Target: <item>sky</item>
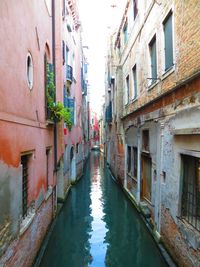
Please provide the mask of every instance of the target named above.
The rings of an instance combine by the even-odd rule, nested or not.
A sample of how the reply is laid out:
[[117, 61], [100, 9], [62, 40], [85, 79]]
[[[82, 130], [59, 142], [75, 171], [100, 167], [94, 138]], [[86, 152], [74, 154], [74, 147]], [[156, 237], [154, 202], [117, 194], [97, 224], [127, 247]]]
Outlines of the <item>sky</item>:
[[83, 46], [88, 46], [88, 49], [85, 48], [84, 51], [87, 57], [89, 63], [88, 70], [88, 76], [90, 96], [90, 105], [93, 110], [100, 114], [101, 110], [102, 101], [102, 97], [105, 91], [105, 64], [106, 54], [107, 40], [109, 32], [113, 31], [119, 27], [125, 7], [126, 0], [79, 0], [79, 10], [80, 20], [82, 25], [83, 31], [82, 38], [83, 36]]

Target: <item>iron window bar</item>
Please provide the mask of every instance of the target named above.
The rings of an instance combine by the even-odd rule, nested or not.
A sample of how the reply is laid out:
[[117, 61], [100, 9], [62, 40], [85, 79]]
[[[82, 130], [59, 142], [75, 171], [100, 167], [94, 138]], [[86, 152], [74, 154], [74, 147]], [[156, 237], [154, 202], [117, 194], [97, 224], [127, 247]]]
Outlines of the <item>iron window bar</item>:
[[22, 215], [24, 219], [27, 216], [28, 212], [28, 157], [29, 156], [25, 155], [21, 157], [22, 171]]
[[[182, 155], [183, 165], [183, 186], [182, 199], [181, 218], [191, 225], [197, 230], [200, 231], [200, 183], [199, 185], [200, 179], [200, 159], [198, 158], [193, 157], [184, 155]], [[189, 168], [189, 163], [191, 164], [194, 169], [193, 172], [194, 175], [191, 175], [191, 165]]]

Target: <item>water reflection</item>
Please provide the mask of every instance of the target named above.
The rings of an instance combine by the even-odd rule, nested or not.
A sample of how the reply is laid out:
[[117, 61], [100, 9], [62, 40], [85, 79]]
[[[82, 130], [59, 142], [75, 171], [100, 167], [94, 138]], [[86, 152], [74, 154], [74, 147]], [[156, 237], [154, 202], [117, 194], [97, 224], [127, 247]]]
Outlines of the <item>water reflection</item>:
[[127, 200], [120, 188], [112, 180], [108, 171], [104, 166], [104, 162], [103, 158], [99, 156], [98, 152], [93, 152], [86, 167], [85, 174], [81, 181], [73, 188], [60, 214], [55, 228], [53, 232], [40, 267], [49, 267], [53, 266], [64, 267], [81, 267], [92, 266], [97, 267], [101, 266], [114, 267], [162, 267], [167, 266], [161, 256], [155, 244], [132, 205]]

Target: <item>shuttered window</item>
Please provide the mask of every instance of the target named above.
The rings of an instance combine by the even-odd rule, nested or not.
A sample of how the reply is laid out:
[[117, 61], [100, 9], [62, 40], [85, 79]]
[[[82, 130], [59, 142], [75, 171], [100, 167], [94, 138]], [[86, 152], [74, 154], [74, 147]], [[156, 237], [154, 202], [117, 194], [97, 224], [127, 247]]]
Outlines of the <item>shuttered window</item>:
[[138, 98], [137, 97], [138, 94], [137, 89], [137, 73], [136, 64], [132, 69], [132, 88], [133, 86], [132, 91], [132, 99]]
[[157, 79], [157, 58], [156, 41], [156, 36], [154, 36], [149, 45], [150, 56], [150, 60], [151, 66], [150, 65], [151, 71], [151, 84], [155, 83]]
[[164, 44], [165, 62], [165, 71], [166, 71], [171, 67], [173, 66], [173, 41], [172, 24], [172, 12], [170, 12], [166, 18], [163, 23], [164, 35]]

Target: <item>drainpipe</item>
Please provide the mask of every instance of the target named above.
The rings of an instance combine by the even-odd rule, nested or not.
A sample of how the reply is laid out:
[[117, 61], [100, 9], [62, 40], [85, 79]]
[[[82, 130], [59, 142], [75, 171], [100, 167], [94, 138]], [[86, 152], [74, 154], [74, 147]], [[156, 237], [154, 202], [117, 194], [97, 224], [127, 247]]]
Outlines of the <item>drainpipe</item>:
[[141, 183], [141, 153], [140, 149], [141, 145], [140, 128], [138, 128], [137, 131], [137, 148], [138, 146], [137, 153], [137, 200], [138, 204], [140, 203]]
[[160, 178], [158, 182], [159, 183], [158, 190], [158, 231], [160, 234], [161, 226], [161, 185], [163, 177], [163, 146], [164, 130], [164, 122], [161, 122], [160, 126], [161, 130], [161, 134], [160, 147]]
[[124, 188], [127, 189], [127, 147], [128, 147], [126, 143], [125, 144], [125, 156], [124, 171], [124, 178], [125, 176], [124, 183]]
[[[56, 66], [55, 43], [55, 0], [52, 0], [52, 48], [53, 64], [54, 68], [53, 69], [54, 73], [54, 77], [55, 91], [54, 102], [56, 102]], [[55, 121], [54, 124], [54, 172], [57, 172], [57, 126]], [[55, 204], [55, 210], [57, 210], [57, 204], [56, 206], [57, 201], [55, 201], [56, 202], [51, 204], [53, 204], [52, 207], [53, 213], [54, 215], [54, 203]], [[55, 186], [55, 200], [57, 200], [57, 183]], [[54, 201], [53, 197], [52, 200], [53, 203]]]
[[[55, 45], [55, 0], [52, 0], [52, 48], [53, 62], [54, 70], [53, 68], [54, 74], [54, 79], [55, 89], [54, 102], [56, 102], [56, 62]], [[57, 126], [55, 121], [54, 124], [54, 171], [57, 171]]]

